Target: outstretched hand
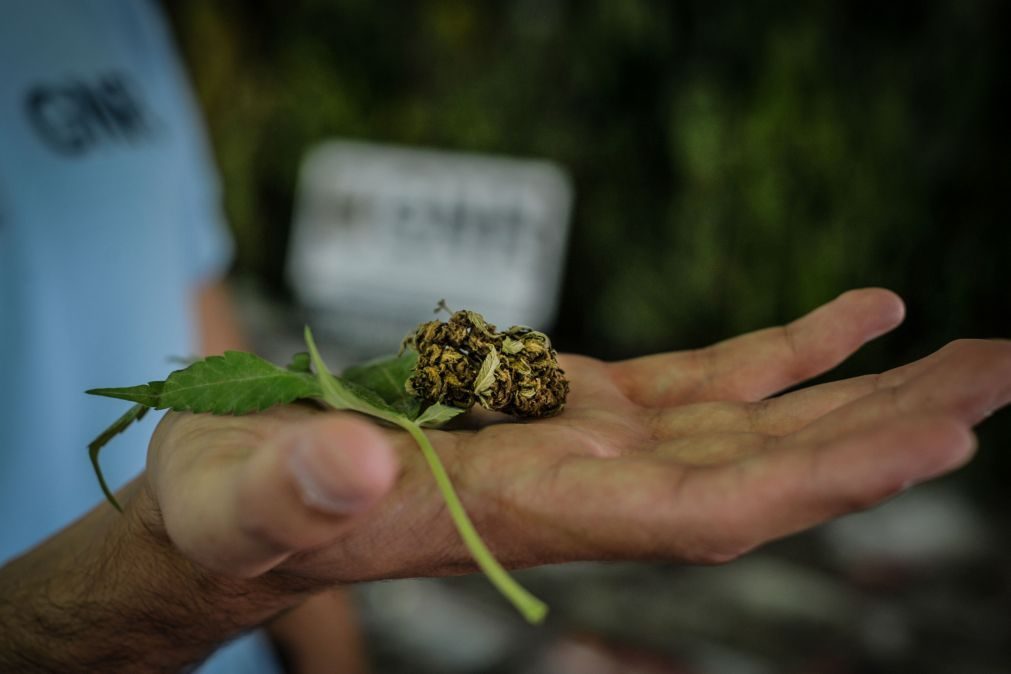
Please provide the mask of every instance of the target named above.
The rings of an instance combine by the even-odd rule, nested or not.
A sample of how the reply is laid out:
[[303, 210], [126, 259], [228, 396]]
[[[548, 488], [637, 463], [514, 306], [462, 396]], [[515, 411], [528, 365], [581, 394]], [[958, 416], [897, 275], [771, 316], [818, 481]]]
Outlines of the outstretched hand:
[[[701, 349], [610, 363], [579, 356], [561, 358], [572, 386], [568, 406], [558, 417], [527, 423], [494, 423], [476, 429], [428, 432], [477, 528], [500, 561], [509, 568], [587, 559], [657, 559], [710, 563], [724, 562], [768, 541], [879, 502], [913, 484], [945, 473], [967, 462], [976, 448], [971, 426], [1011, 400], [1011, 342], [961, 340], [920, 361], [886, 372], [805, 388], [775, 398], [768, 397], [833, 368], [863, 344], [900, 324], [904, 311], [900, 299], [886, 290], [851, 291], [785, 327], [766, 329]], [[142, 510], [189, 558], [216, 573], [249, 578], [272, 572], [313, 585], [396, 577], [452, 574], [474, 570], [416, 445], [405, 433], [380, 428], [365, 419], [292, 405], [254, 416], [229, 418], [169, 413], [152, 439], [145, 494], [158, 507]]]

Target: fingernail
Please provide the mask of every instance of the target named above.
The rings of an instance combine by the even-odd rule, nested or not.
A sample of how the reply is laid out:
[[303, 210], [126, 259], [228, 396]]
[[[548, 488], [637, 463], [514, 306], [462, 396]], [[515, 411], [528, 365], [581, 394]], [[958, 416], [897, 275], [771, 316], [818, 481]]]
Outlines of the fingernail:
[[333, 467], [321, 466], [320, 453], [309, 438], [300, 438], [289, 453], [288, 464], [303, 501], [307, 506], [330, 514], [347, 515], [361, 510], [367, 503], [355, 495], [343, 494], [333, 483], [333, 476], [326, 477], [328, 469], [332, 473]]

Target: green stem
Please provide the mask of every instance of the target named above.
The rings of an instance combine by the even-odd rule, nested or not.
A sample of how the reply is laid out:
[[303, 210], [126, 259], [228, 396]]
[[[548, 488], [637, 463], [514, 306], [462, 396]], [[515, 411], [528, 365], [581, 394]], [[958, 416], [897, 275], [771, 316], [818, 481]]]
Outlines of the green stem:
[[133, 406], [89, 444], [89, 457], [100, 486], [105, 497], [118, 511], [122, 512], [122, 508], [114, 496], [105, 479], [99, 463], [99, 454], [101, 450], [112, 438], [121, 433], [133, 423], [142, 420], [149, 409], [146, 405], [138, 403]]
[[519, 585], [498, 562], [487, 547], [474, 527], [461, 502], [439, 457], [428, 438], [419, 426], [405, 419], [395, 419], [395, 423], [407, 430], [419, 445], [446, 503], [452, 519], [465, 545], [480, 568], [494, 585], [520, 612], [528, 622], [536, 624], [543, 621], [548, 611], [547, 605]]

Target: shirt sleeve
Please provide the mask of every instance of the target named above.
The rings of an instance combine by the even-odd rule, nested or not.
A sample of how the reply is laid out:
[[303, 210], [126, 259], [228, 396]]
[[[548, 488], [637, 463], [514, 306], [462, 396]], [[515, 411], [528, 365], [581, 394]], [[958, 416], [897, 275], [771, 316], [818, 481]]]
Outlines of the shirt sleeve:
[[177, 143], [178, 159], [182, 164], [175, 173], [178, 183], [179, 228], [186, 252], [187, 277], [194, 286], [224, 277], [232, 261], [235, 250], [224, 211], [221, 183], [202, 116], [185, 70], [160, 7], [150, 0], [132, 1], [125, 3], [131, 10], [131, 21], [135, 29], [138, 57], [147, 61], [145, 70], [166, 87], [171, 119], [166, 120]]

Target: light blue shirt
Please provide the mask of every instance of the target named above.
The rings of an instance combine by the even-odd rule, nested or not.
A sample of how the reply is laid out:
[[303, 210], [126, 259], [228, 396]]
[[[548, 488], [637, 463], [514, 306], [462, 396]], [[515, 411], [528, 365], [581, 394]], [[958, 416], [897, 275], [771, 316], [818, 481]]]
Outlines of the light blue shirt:
[[[83, 395], [86, 388], [131, 385], [161, 378], [173, 367], [169, 358], [194, 354], [196, 341], [192, 300], [197, 285], [222, 275], [232, 253], [221, 213], [218, 183], [194, 101], [158, 10], [144, 0], [0, 0], [0, 562], [8, 560], [74, 520], [102, 499], [87, 457], [87, 443], [129, 406], [125, 403]], [[106, 475], [114, 489], [143, 469], [148, 438], [159, 415], [155, 415], [112, 442], [101, 456]], [[280, 672], [261, 635], [237, 641], [205, 665], [201, 672]]]

